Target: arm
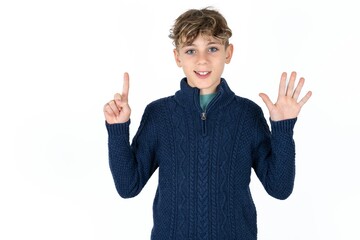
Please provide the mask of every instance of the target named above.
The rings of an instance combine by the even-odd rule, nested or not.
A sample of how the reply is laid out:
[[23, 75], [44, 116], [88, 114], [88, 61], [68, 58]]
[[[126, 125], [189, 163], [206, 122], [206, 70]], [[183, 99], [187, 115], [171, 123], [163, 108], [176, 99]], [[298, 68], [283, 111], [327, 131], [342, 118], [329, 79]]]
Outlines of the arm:
[[290, 196], [293, 190], [295, 175], [295, 144], [293, 138], [293, 129], [296, 122], [297, 118], [279, 121], [275, 122], [270, 120], [271, 124], [271, 132], [261, 111], [257, 117], [256, 136], [253, 152], [253, 168], [255, 172], [268, 194], [278, 199], [285, 199]]
[[268, 108], [270, 115], [271, 133], [262, 113], [258, 114], [257, 119], [258, 119], [256, 128], [258, 129], [256, 142], [255, 146], [253, 167], [257, 175], [268, 193], [272, 196], [281, 199], [287, 198], [291, 193], [293, 189], [295, 173], [295, 144], [293, 138], [293, 129], [296, 121], [301, 109], [311, 96], [313, 92], [309, 91], [298, 103], [298, 101], [305, 79], [301, 77], [298, 84], [295, 89], [296, 72], [292, 72], [288, 84], [286, 84], [287, 75], [284, 72], [281, 77], [277, 101], [274, 105], [266, 94], [260, 92], [260, 96]]
[[108, 140], [109, 162], [110, 168], [116, 188], [120, 196], [124, 198], [128, 198], [136, 196], [142, 189], [157, 167], [154, 151], [156, 139], [155, 138], [153, 121], [151, 121], [149, 111], [145, 110], [140, 126], [130, 147], [129, 134], [130, 116], [131, 110], [128, 103], [129, 83], [129, 75], [125, 72], [122, 95], [118, 93], [114, 95], [114, 99], [107, 103], [103, 109], [106, 121], [106, 126], [108, 133]]
[[109, 162], [110, 168], [116, 188], [120, 196], [124, 198], [129, 198], [138, 195], [157, 168], [158, 166], [155, 156], [156, 138], [153, 122], [151, 120], [148, 108], [145, 111], [141, 121], [140, 126], [131, 144], [129, 142], [129, 131], [130, 119], [127, 123], [111, 124], [106, 123], [108, 134], [108, 140]]

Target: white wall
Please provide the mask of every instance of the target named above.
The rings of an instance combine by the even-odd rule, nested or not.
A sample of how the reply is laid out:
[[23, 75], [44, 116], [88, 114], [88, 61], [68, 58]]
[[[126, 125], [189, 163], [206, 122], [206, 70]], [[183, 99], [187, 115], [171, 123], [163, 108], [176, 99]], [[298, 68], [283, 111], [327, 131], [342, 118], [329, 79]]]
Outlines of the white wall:
[[107, 151], [107, 138], [102, 110], [103, 105], [121, 88], [123, 71], [129, 71], [131, 80], [130, 101], [133, 110], [131, 130], [132, 136], [136, 130], [145, 105], [154, 99], [173, 94], [178, 88], [182, 72], [173, 62], [171, 41], [167, 36], [174, 19], [185, 10], [212, 5], [219, 9], [227, 18], [233, 33], [232, 41], [235, 51], [232, 63], [226, 67], [224, 76], [237, 94], [255, 100], [267, 111], [257, 93], [263, 91], [275, 99], [281, 72], [295, 70], [306, 79], [305, 90], [313, 90], [313, 96], [304, 107], [295, 129], [295, 138], [297, 146], [297, 173], [294, 193], [285, 201], [276, 200], [267, 195], [255, 177], [251, 185], [258, 212], [259, 239], [270, 240], [336, 240], [351, 240], [360, 239], [358, 228], [360, 211], [359, 136], [360, 132], [358, 123], [359, 109], [358, 88], [360, 60], [360, 18], [356, 1], [307, 0], [297, 1], [282, 0], [220, 1], [188, 0], [184, 1], [87, 1], [83, 0], [42, 1], [6, 0], [0, 2], [0, 190], [0, 239], [13, 240], [23, 239], [52, 240], [149, 239], [152, 221], [151, 208], [157, 180], [155, 174], [140, 195], [133, 199], [123, 200], [117, 195], [108, 166]]

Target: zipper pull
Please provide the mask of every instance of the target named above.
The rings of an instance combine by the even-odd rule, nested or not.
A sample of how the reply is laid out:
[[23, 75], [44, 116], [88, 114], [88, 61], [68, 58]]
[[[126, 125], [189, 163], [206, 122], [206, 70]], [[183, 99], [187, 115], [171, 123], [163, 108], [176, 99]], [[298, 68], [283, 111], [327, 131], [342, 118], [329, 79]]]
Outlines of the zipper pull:
[[203, 112], [201, 114], [201, 120], [205, 121], [206, 119], [206, 114], [207, 113]]

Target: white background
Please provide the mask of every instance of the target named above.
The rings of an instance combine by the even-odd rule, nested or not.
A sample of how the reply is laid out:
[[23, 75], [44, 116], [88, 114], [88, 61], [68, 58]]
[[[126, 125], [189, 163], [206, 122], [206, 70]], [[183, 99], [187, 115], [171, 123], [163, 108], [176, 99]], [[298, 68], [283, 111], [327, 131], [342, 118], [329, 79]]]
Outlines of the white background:
[[293, 194], [285, 201], [276, 200], [267, 195], [254, 177], [251, 186], [258, 213], [259, 240], [359, 240], [360, 193], [359, 154], [359, 96], [360, 16], [356, 1], [307, 0], [297, 1], [282, 0], [216, 1], [144, 1], [86, 0], [39, 1], [1, 0], [0, 5], [0, 206], [0, 239], [74, 240], [149, 239], [152, 223], [151, 208], [157, 181], [157, 171], [137, 198], [124, 200], [117, 195], [109, 169], [107, 155], [107, 137], [102, 110], [103, 105], [112, 98], [114, 93], [121, 90], [123, 71], [129, 71], [131, 80], [130, 101], [133, 112], [132, 116], [131, 135], [135, 133], [145, 106], [152, 100], [174, 94], [184, 73], [175, 64], [172, 54], [173, 45], [168, 37], [170, 27], [177, 16], [189, 8], [213, 6], [223, 13], [233, 31], [231, 41], [235, 47], [233, 60], [225, 69], [224, 76], [237, 94], [255, 100], [269, 114], [257, 93], [266, 92], [275, 100], [281, 73], [295, 70], [306, 79], [304, 91], [313, 90], [313, 95], [300, 114], [295, 130], [295, 139], [297, 147], [297, 175]]

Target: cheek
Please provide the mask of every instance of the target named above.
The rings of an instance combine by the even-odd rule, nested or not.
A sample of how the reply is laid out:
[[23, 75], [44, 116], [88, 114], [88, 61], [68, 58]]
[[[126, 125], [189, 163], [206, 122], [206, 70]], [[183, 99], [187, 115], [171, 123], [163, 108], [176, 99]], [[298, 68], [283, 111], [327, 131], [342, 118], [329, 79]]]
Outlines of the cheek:
[[188, 57], [182, 57], [181, 60], [182, 66], [185, 67], [189, 67], [193, 65], [192, 59]]
[[224, 65], [226, 63], [227, 59], [226, 60], [225, 56], [221, 56], [223, 57], [218, 58], [212, 62], [214, 63], [214, 64], [220, 67]]

